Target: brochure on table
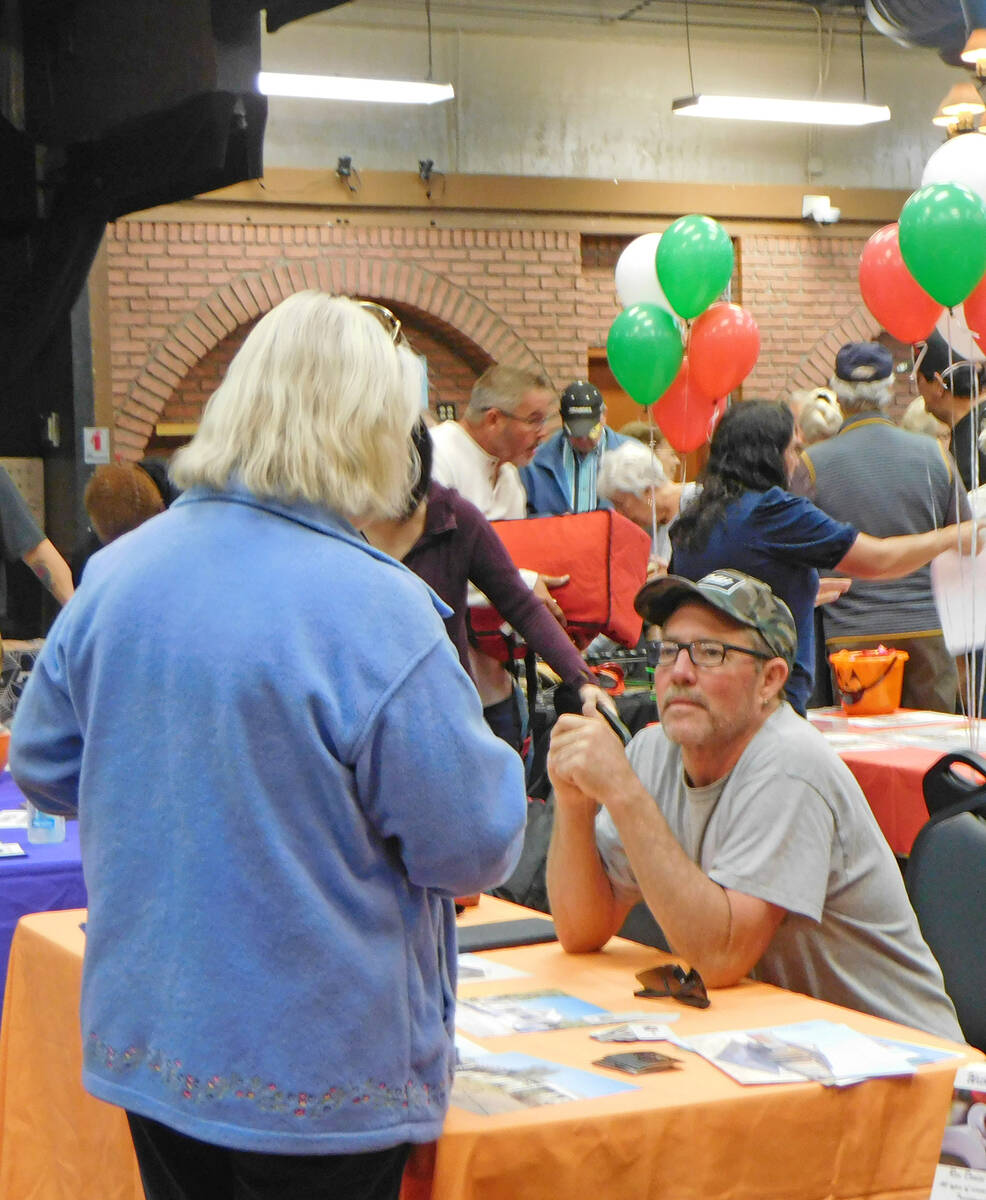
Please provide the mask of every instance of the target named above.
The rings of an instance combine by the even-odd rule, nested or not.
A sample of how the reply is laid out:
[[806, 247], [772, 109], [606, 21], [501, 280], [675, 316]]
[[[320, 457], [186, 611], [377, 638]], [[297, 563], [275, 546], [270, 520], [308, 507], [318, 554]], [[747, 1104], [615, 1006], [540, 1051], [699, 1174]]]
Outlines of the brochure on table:
[[869, 1037], [839, 1023], [818, 1020], [780, 1026], [696, 1035], [676, 1043], [696, 1052], [741, 1084], [774, 1084], [813, 1081], [829, 1086], [848, 1086], [867, 1079], [910, 1074], [921, 1064], [955, 1056], [955, 1052]]
[[986, 1200], [986, 1065], [961, 1067], [957, 1072], [947, 1125], [944, 1132], [939, 1162], [936, 1170], [931, 1200]]

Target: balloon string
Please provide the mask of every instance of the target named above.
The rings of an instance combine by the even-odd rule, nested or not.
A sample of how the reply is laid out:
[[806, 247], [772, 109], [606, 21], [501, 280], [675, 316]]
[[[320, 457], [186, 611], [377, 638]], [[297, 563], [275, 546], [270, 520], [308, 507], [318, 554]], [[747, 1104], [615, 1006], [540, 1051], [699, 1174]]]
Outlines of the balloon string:
[[656, 504], [656, 489], [658, 485], [656, 445], [656, 429], [653, 414], [653, 404], [646, 405], [646, 411], [649, 429], [649, 446], [652, 458], [653, 482], [650, 491], [651, 539], [652, 543], [651, 550], [651, 558], [656, 561], [658, 548], [657, 533]]

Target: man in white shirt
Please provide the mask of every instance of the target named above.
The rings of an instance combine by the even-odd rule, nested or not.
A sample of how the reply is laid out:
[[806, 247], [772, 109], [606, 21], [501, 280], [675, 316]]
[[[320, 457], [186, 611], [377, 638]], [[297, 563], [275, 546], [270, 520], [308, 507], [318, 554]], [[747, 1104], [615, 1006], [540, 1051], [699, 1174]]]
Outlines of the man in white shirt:
[[496, 364], [487, 369], [474, 384], [468, 405], [460, 421], [442, 423], [430, 431], [434, 448], [433, 475], [440, 483], [453, 488], [477, 506], [489, 520], [524, 518], [527, 514], [525, 493], [517, 468], [530, 462], [541, 441], [545, 425], [558, 408], [558, 397], [547, 378], [535, 371]]
[[[519, 519], [527, 517], [527, 496], [517, 469], [530, 461], [542, 440], [545, 425], [558, 409], [558, 395], [545, 376], [532, 370], [496, 364], [488, 368], [475, 382], [468, 405], [460, 421], [448, 421], [430, 429], [433, 446], [432, 477], [472, 502], [490, 520]], [[473, 650], [470, 663], [491, 728], [520, 749], [520, 729], [511, 676], [499, 662]], [[563, 624], [563, 611], [547, 589], [567, 582], [567, 577], [548, 577], [522, 570], [525, 579]]]

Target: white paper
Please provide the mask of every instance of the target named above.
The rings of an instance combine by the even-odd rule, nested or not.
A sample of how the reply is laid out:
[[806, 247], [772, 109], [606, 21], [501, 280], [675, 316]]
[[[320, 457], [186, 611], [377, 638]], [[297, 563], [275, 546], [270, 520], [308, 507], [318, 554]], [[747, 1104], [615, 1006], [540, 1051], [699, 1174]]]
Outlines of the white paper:
[[931, 562], [932, 588], [947, 647], [951, 654], [959, 655], [986, 644], [986, 552], [977, 556], [961, 555], [956, 550], [947, 550]]
[[530, 973], [473, 953], [459, 953], [458, 958], [458, 983], [462, 984], [490, 980], [529, 977]]
[[[725, 1073], [742, 1084], [776, 1084], [814, 1080], [828, 1086], [846, 1086], [870, 1078], [913, 1074], [914, 1069], [906, 1053], [885, 1042], [881, 1043], [842, 1024], [818, 1020], [781, 1026], [691, 1036], [680, 1044], [700, 1054]], [[775, 1046], [781, 1049], [775, 1058]]]
[[27, 828], [28, 822], [28, 814], [26, 809], [21, 808], [0, 810], [0, 828]]

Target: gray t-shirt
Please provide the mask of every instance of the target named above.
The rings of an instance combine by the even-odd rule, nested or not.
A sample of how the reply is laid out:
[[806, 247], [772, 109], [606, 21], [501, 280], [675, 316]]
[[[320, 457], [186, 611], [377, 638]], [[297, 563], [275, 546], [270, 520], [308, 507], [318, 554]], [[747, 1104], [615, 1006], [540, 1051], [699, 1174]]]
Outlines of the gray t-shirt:
[[[24, 500], [6, 469], [0, 466], [0, 554], [3, 560], [13, 562], [40, 544], [44, 539], [44, 535], [33, 518]], [[7, 613], [6, 573], [4, 563], [0, 560], [0, 618], [5, 617]]]
[[[752, 975], [760, 980], [960, 1041], [962, 1036], [937, 964], [921, 935], [896, 861], [855, 779], [823, 737], [785, 703], [766, 721], [726, 778], [701, 789], [686, 785], [679, 748], [668, 741], [659, 726], [648, 727], [634, 738], [628, 750], [631, 765], [659, 806], [675, 836], [691, 859], [716, 883], [781, 906], [788, 911]], [[596, 822], [596, 843], [618, 900], [634, 904], [642, 897], [609, 812], [602, 808]]]

